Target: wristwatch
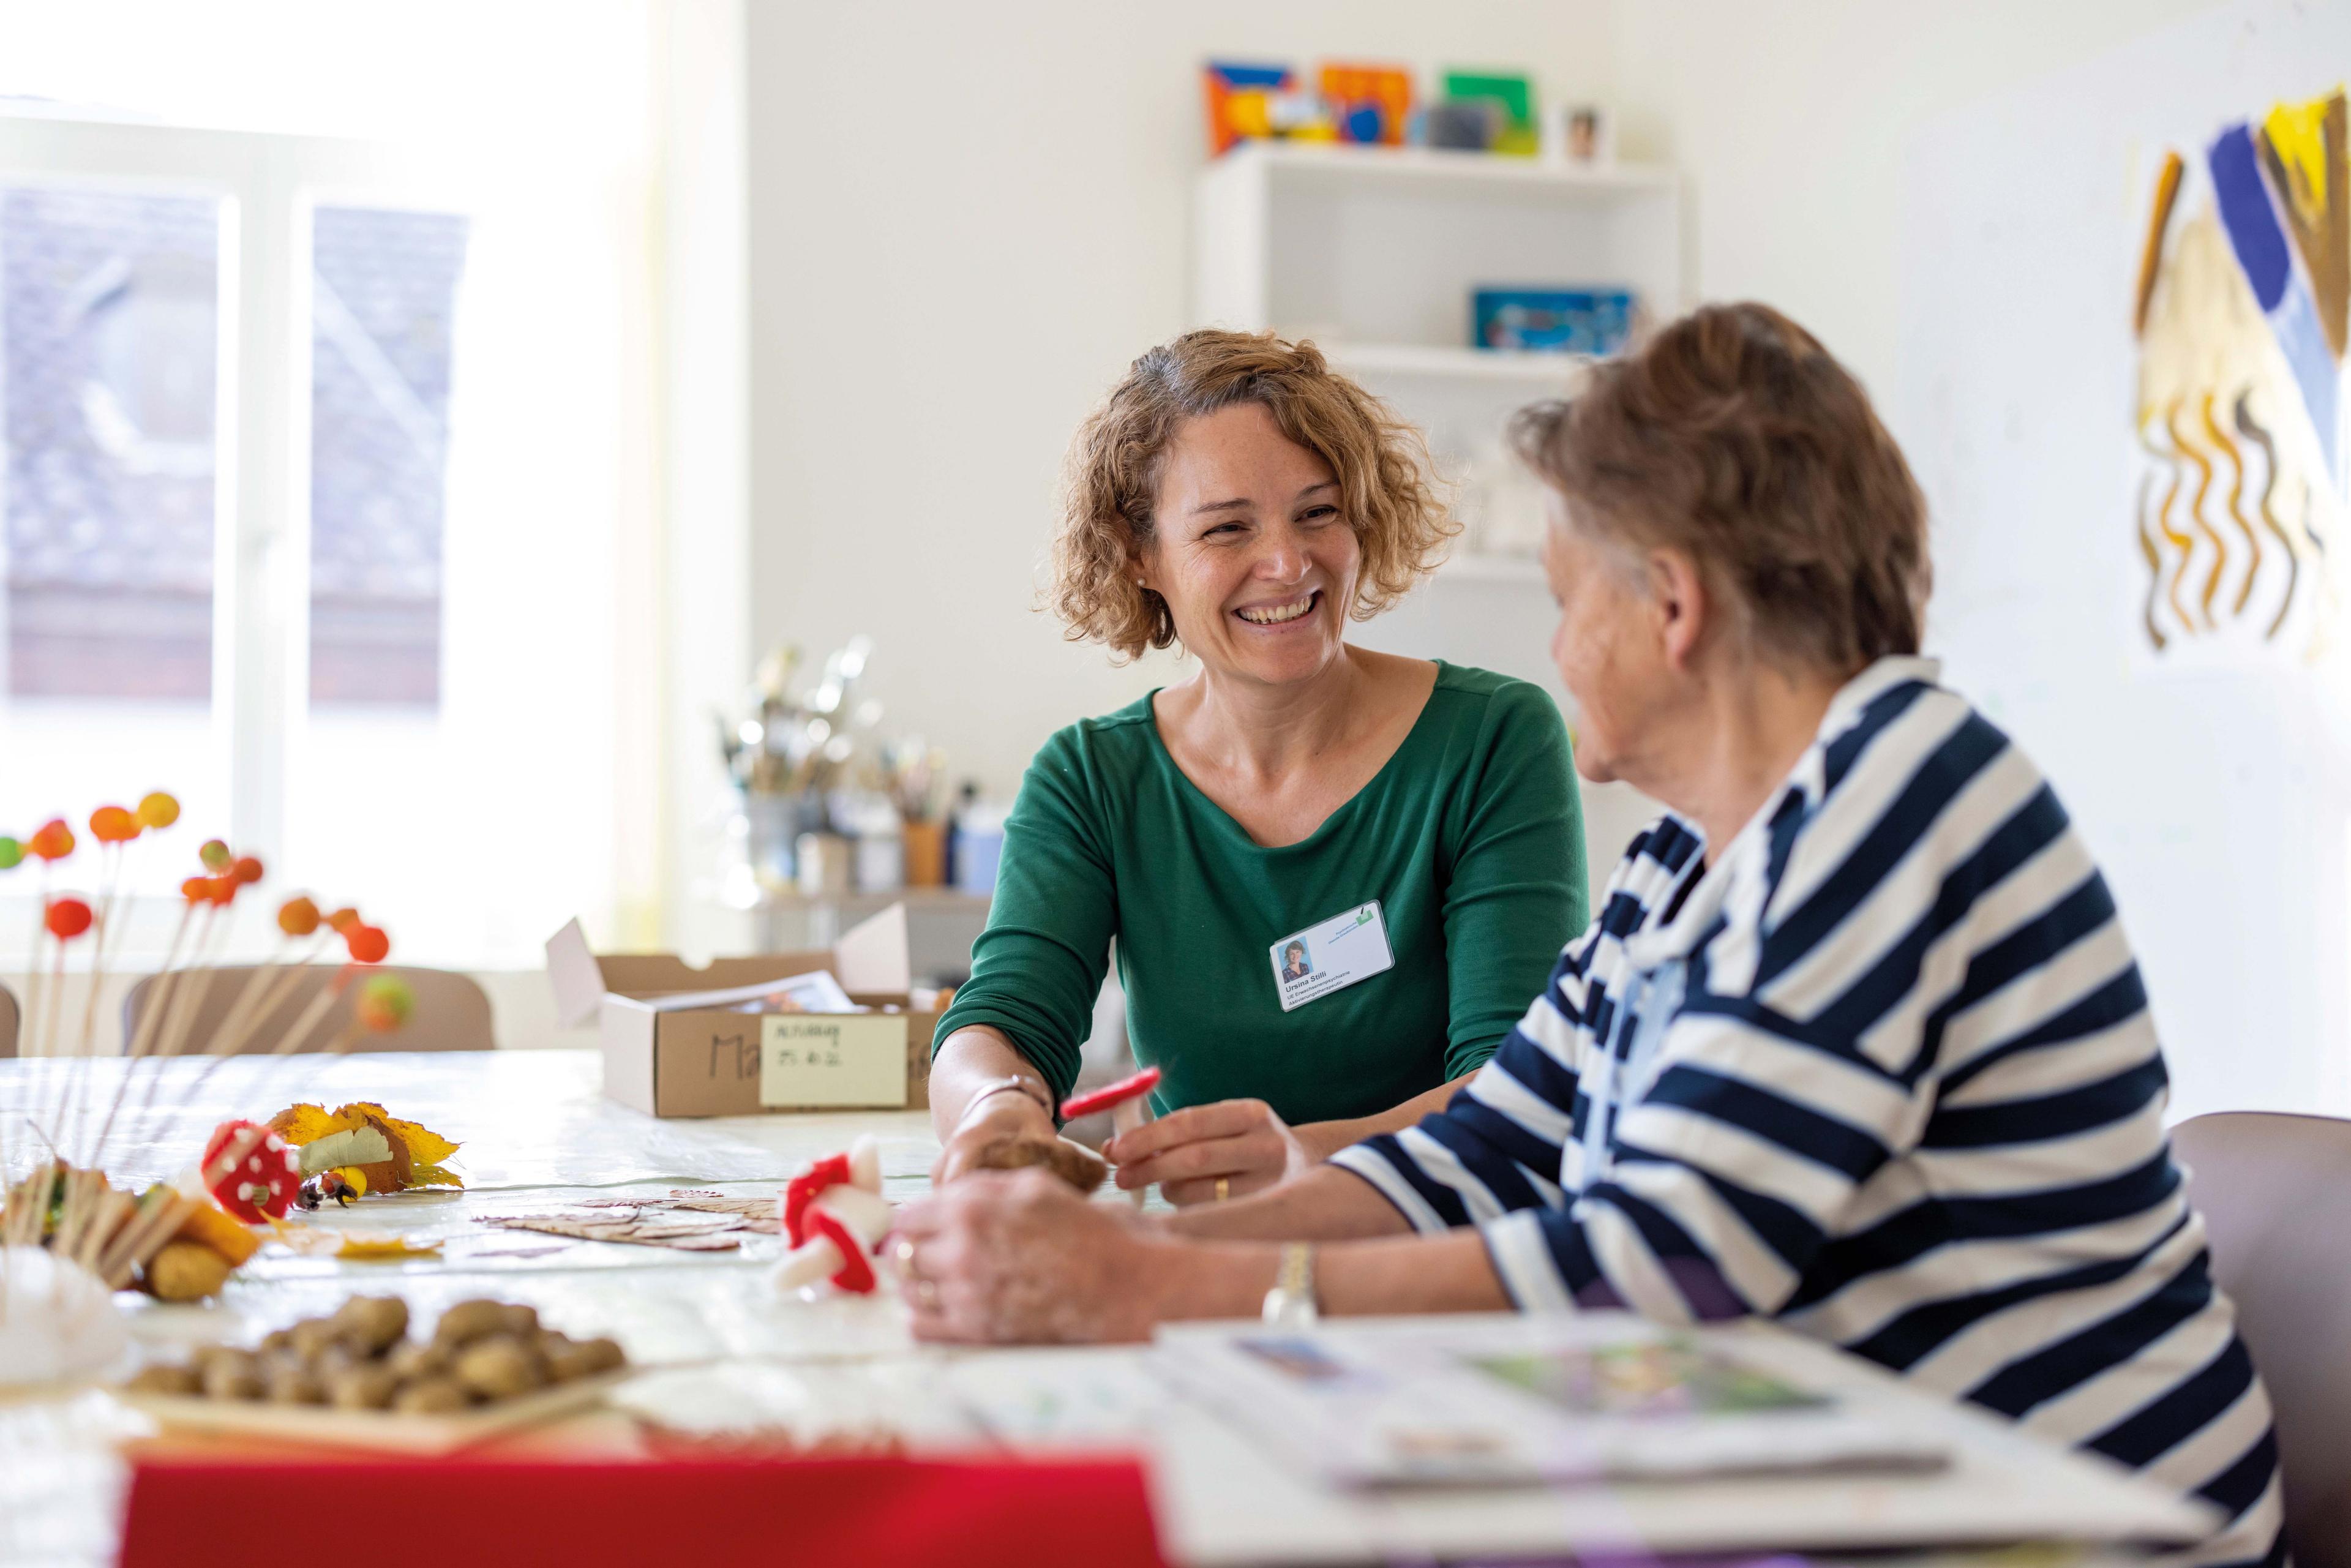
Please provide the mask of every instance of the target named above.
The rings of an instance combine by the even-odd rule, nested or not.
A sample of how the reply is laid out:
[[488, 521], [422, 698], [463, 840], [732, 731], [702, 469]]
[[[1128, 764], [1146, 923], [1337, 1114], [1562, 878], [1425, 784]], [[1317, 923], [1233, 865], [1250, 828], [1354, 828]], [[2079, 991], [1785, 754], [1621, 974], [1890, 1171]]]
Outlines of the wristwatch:
[[1275, 1286], [1264, 1297], [1261, 1316], [1266, 1325], [1286, 1328], [1301, 1328], [1312, 1325], [1320, 1317], [1313, 1282], [1314, 1247], [1311, 1243], [1294, 1242], [1283, 1246]]

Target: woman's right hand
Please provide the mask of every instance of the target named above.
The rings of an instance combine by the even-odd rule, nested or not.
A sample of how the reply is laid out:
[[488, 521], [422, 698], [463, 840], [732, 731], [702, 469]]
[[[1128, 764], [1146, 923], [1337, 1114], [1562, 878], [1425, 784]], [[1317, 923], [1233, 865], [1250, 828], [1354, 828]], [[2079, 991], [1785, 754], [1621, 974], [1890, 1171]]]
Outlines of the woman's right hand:
[[974, 1171], [1045, 1167], [1082, 1193], [1091, 1193], [1108, 1175], [1108, 1165], [1094, 1152], [1061, 1135], [1044, 1109], [1026, 1093], [1008, 1091], [987, 1094], [974, 1102], [946, 1141], [932, 1173], [933, 1186], [944, 1186]]

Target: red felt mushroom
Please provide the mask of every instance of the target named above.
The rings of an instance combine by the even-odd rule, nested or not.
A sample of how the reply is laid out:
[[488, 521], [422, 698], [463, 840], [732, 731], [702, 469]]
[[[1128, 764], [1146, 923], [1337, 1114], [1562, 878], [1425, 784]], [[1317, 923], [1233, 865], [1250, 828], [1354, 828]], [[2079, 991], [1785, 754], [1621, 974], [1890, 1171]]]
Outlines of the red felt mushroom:
[[248, 1224], [283, 1217], [295, 1202], [301, 1182], [298, 1153], [279, 1134], [252, 1121], [234, 1120], [219, 1124], [208, 1142], [201, 1166], [204, 1186], [227, 1212]]

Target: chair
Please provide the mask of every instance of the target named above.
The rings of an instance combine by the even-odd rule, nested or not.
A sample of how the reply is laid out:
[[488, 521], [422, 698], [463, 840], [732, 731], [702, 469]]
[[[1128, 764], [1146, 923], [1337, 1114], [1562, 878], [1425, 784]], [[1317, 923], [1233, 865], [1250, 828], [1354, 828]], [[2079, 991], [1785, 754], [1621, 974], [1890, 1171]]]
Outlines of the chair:
[[2237, 1303], [2240, 1329], [2274, 1406], [2289, 1542], [2300, 1568], [2351, 1568], [2351, 1121], [2314, 1115], [2225, 1112], [2194, 1118], [2173, 1129], [2174, 1150], [2188, 1170], [2189, 1198], [2205, 1218], [2216, 1281]]
[[0, 1059], [13, 1058], [19, 1054], [18, 1040], [21, 1027], [22, 1010], [16, 997], [5, 983], [0, 983]]
[[[495, 1048], [491, 1009], [485, 990], [470, 977], [444, 970], [384, 966], [369, 971], [404, 979], [414, 993], [414, 1013], [402, 1028], [385, 1034], [359, 1030], [344, 1050], [362, 1051], [486, 1051]], [[180, 972], [163, 1003], [167, 1009], [187, 1005], [193, 1012], [180, 1054], [204, 1053], [257, 970], [254, 966], [220, 966]], [[340, 970], [332, 964], [313, 967], [295, 978], [284, 998], [254, 1030], [246, 1031], [237, 1055], [273, 1052]], [[359, 987], [355, 982], [327, 1007], [295, 1050], [323, 1052], [349, 1031]], [[126, 1051], [136, 1040], [140, 1020], [162, 977], [149, 975], [133, 985], [123, 1004], [122, 1027]], [[168, 1010], [158, 1030], [172, 1022]], [[174, 998], [194, 998], [191, 1003], [174, 1002]]]

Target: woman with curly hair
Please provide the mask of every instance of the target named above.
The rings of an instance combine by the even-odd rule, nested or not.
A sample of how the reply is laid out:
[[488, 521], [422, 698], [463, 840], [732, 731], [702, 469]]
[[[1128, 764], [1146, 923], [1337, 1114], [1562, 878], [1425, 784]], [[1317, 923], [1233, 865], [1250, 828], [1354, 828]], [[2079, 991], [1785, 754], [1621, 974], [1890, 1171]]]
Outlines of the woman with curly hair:
[[1122, 710], [1059, 731], [1033, 759], [1008, 823], [994, 905], [966, 985], [939, 1025], [930, 1092], [944, 1182], [975, 1169], [1047, 1164], [1090, 1182], [1102, 1165], [1058, 1134], [1055, 1109], [1071, 1088], [1114, 940], [1136, 1060], [1160, 1069], [1159, 1120], [1105, 1146], [1123, 1187], [1156, 1184], [1178, 1205], [1222, 1199], [1270, 1186], [1357, 1140], [1412, 1124], [1487, 1061], [1542, 982], [1560, 939], [1587, 919], [1580, 811], [1562, 719], [1538, 687], [1480, 671], [1352, 646], [1346, 627], [1391, 607], [1428, 573], [1456, 529], [1430, 487], [1421, 438], [1306, 345], [1263, 335], [1203, 329], [1144, 354], [1076, 437], [1051, 595], [1071, 639], [1101, 642], [1122, 658], [1179, 643], [1197, 665], [1190, 676]]

